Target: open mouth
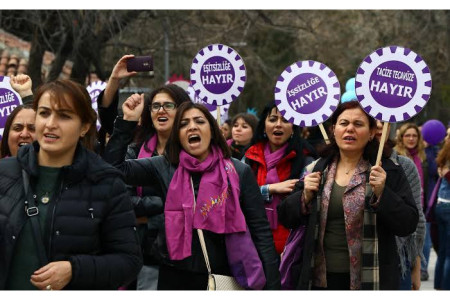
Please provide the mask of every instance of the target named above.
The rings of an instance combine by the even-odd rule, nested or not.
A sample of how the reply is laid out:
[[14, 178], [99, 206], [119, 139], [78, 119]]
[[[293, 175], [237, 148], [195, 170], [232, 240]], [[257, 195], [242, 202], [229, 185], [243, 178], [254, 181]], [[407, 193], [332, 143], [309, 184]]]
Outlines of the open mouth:
[[356, 141], [356, 138], [355, 138], [351, 136], [346, 136], [348, 137], [344, 137], [343, 140], [348, 141]]
[[156, 120], [158, 120], [158, 122], [167, 122], [168, 120], [168, 118], [166, 117], [160, 117]]
[[201, 140], [200, 136], [196, 134], [189, 136], [188, 139], [188, 143], [191, 144], [199, 143]]
[[28, 142], [22, 142], [18, 144], [19, 148], [26, 145], [31, 144]]
[[56, 140], [60, 137], [59, 136], [52, 134], [44, 134], [44, 137], [49, 140]]
[[273, 133], [274, 135], [279, 137], [282, 136], [283, 136], [283, 132], [281, 131], [274, 131]]

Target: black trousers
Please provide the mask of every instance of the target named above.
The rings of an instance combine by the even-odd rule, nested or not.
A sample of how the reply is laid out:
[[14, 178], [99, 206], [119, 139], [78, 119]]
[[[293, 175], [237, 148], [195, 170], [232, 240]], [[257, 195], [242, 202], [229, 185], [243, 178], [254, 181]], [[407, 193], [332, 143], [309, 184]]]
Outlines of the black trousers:
[[313, 286], [311, 290], [350, 290], [350, 273], [335, 273], [327, 272], [326, 279], [327, 277], [327, 287], [325, 288], [317, 287]]
[[177, 269], [173, 267], [162, 264], [159, 270], [158, 285], [157, 289], [160, 290], [207, 290], [208, 273], [198, 273]]

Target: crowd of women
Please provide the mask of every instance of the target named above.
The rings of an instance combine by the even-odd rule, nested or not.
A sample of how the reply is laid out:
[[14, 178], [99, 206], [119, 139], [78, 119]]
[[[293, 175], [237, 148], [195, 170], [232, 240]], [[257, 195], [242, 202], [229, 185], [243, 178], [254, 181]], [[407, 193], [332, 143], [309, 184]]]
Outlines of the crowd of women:
[[[126, 71], [126, 61], [133, 55], [125, 55], [115, 65], [105, 90], [98, 97], [99, 115], [103, 128], [112, 135], [107, 142], [100, 144], [95, 124], [97, 117], [85, 87], [70, 80], [59, 80], [43, 84], [31, 95], [31, 78], [22, 74], [11, 79], [11, 84], [21, 95], [25, 104], [16, 108], [8, 118], [1, 143], [0, 176], [0, 289], [12, 290], [35, 289], [59, 290], [70, 289], [206, 290], [208, 283], [208, 272], [239, 278], [238, 283], [247, 289], [281, 290], [285, 273], [280, 264], [295, 231], [306, 227], [304, 239], [296, 247], [302, 250], [302, 262], [292, 288], [317, 290], [402, 289], [420, 289], [422, 263], [427, 261], [426, 240], [435, 233], [432, 246], [438, 251], [435, 281], [435, 289], [450, 289], [450, 128], [442, 149], [434, 160], [436, 168], [436, 182], [428, 192], [430, 175], [420, 129], [412, 123], [402, 125], [395, 140], [386, 141], [380, 164], [376, 164], [381, 125], [361, 109], [357, 101], [341, 103], [331, 117], [330, 144], [323, 147], [313, 147], [302, 135], [302, 129], [285, 120], [273, 101], [269, 101], [259, 117], [241, 112], [220, 127], [205, 106], [191, 102], [187, 93], [177, 85], [168, 84], [155, 89], [148, 95], [132, 94], [122, 105], [123, 115], [117, 113], [119, 81], [136, 73]], [[203, 248], [207, 249], [208, 265]]]

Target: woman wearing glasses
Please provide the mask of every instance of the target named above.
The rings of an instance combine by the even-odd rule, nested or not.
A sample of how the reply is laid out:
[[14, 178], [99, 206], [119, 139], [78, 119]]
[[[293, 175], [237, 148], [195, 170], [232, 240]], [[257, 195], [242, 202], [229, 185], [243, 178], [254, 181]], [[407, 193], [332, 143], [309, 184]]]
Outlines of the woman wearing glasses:
[[[172, 128], [177, 108], [181, 103], [191, 101], [188, 95], [180, 86], [169, 84], [153, 90], [149, 97], [145, 99], [145, 108], [142, 113], [139, 124], [125, 121], [120, 116], [115, 120], [113, 133], [108, 143], [108, 149], [114, 153], [123, 152], [123, 147], [118, 145], [129, 145], [126, 153], [118, 154], [127, 159], [135, 159], [162, 155]], [[163, 204], [160, 195], [154, 186], [141, 186], [130, 188], [134, 208], [139, 225], [138, 229], [141, 239], [141, 244], [144, 260], [144, 265], [137, 278], [136, 286], [137, 290], [156, 290], [160, 259], [154, 246], [159, 230], [161, 230], [164, 223], [163, 218]], [[134, 94], [127, 99], [140, 99], [141, 95]]]
[[[430, 176], [428, 163], [426, 159], [425, 145], [419, 127], [413, 123], [405, 123], [400, 128], [397, 136], [395, 149], [399, 155], [403, 155], [412, 159], [419, 173], [420, 181], [422, 189], [421, 202], [422, 207], [426, 207], [425, 203], [427, 199], [425, 198], [428, 194], [429, 176]], [[429, 224], [427, 224], [427, 228], [423, 253], [425, 259], [421, 260], [421, 280], [424, 281], [428, 280], [428, 264], [431, 246], [430, 229]]]

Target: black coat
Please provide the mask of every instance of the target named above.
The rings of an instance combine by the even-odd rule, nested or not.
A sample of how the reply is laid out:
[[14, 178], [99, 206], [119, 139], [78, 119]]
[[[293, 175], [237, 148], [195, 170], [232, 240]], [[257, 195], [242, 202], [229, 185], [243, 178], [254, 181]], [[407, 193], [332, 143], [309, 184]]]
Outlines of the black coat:
[[[416, 229], [419, 215], [405, 174], [401, 166], [397, 165], [390, 159], [382, 159], [382, 167], [386, 171], [387, 175], [385, 187], [376, 210], [377, 217], [378, 251], [380, 274], [380, 289], [389, 290], [397, 290], [399, 286], [400, 274], [399, 259], [395, 239], [395, 235], [400, 236], [406, 236], [413, 233]], [[301, 212], [301, 194], [303, 191], [303, 182], [299, 181], [297, 189], [278, 206], [278, 212], [279, 220], [286, 228], [295, 228], [302, 224], [307, 224], [307, 230], [304, 248], [304, 253], [308, 255], [303, 260], [302, 270], [297, 287], [297, 289], [307, 289], [311, 268], [310, 263], [314, 250], [314, 232], [315, 226], [310, 215], [303, 215]], [[320, 170], [318, 162], [314, 171], [321, 171], [323, 175], [324, 168]], [[328, 159], [324, 164], [326, 166], [332, 159]]]
[[[279, 259], [274, 247], [272, 235], [266, 215], [260, 190], [249, 166], [233, 158], [232, 160], [239, 176], [240, 188], [240, 204], [253, 240], [263, 265], [267, 282], [265, 289], [280, 289]], [[146, 185], [158, 183], [164, 202], [172, 178], [176, 169], [164, 156], [153, 157], [149, 159], [130, 160], [124, 161], [124, 156], [127, 144], [131, 139], [132, 130], [137, 122], [129, 122], [118, 118], [115, 123], [114, 131], [108, 144], [104, 156], [105, 160], [121, 169], [125, 176], [127, 185]], [[158, 245], [160, 254], [166, 264], [190, 271], [206, 273], [206, 267], [197, 236], [193, 234], [192, 256], [182, 261], [171, 261], [168, 257], [168, 253], [165, 238], [165, 232], [161, 231], [158, 236]], [[217, 270], [214, 265], [222, 265], [223, 257], [215, 254], [224, 252], [223, 236], [204, 230], [205, 239], [212, 270]]]
[[[72, 266], [72, 278], [65, 289], [115, 289], [131, 281], [136, 277], [142, 266], [142, 258], [136, 232], [136, 220], [126, 188], [120, 173], [92, 152], [87, 150], [79, 144], [76, 150], [72, 165], [63, 167], [61, 171], [62, 181], [56, 200], [51, 202], [46, 223], [52, 230], [43, 233], [44, 243], [49, 261], [69, 260]], [[16, 241], [27, 219], [24, 209], [24, 189], [22, 175], [22, 168], [28, 175], [32, 184], [38, 173], [37, 153], [39, 149], [39, 143], [35, 142], [31, 145], [21, 147], [17, 156], [0, 160], [0, 290], [5, 286]]]

